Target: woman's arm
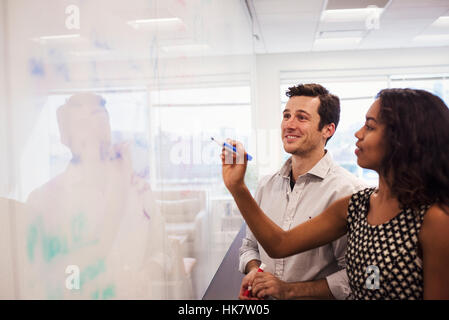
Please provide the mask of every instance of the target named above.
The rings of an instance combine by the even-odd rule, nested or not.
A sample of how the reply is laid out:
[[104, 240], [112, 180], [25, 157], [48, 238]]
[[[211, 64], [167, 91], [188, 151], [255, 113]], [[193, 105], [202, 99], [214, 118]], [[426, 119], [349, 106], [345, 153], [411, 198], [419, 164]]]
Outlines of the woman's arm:
[[349, 196], [336, 201], [318, 216], [286, 232], [264, 214], [251, 195], [244, 182], [247, 161], [242, 157], [245, 153], [241, 144], [231, 141], [227, 142], [237, 147], [238, 155], [231, 154], [224, 149], [222, 155], [222, 169], [223, 179], [226, 186], [233, 196], [240, 211], [247, 224], [256, 238], [268, 254], [273, 258], [279, 258], [288, 256], [318, 247], [337, 239], [346, 233], [347, 222], [346, 218], [349, 200]]
[[419, 241], [422, 249], [423, 259], [424, 287], [424, 299], [449, 299], [449, 239], [448, 235], [449, 229], [449, 208], [433, 205], [427, 212], [424, 219], [419, 236]]
[[349, 196], [336, 201], [318, 216], [288, 231], [283, 230], [268, 217], [263, 212], [252, 197], [245, 184], [242, 187], [230, 189], [233, 196], [242, 215], [256, 238], [271, 258], [280, 258], [285, 257], [312, 249], [324, 245], [341, 237], [346, 233], [346, 215], [348, 207]]

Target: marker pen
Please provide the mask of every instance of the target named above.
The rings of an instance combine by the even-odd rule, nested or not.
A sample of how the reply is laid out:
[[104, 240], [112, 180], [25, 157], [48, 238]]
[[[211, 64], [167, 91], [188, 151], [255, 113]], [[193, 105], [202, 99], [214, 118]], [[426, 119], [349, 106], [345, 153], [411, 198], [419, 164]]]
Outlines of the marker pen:
[[[225, 142], [217, 141], [219, 140], [214, 139], [214, 137], [211, 137], [211, 140], [217, 143], [219, 146], [224, 147], [230, 150], [231, 150], [236, 153], [237, 151], [236, 147], [232, 146], [229, 144]], [[250, 161], [252, 160], [252, 156], [247, 153], [246, 156], [248, 161]]]
[[[249, 297], [250, 293], [250, 292], [252, 289], [251, 285], [250, 287], [249, 285], [246, 291], [245, 291], [243, 295], [247, 297]], [[259, 272], [263, 272], [266, 266], [264, 263], [260, 263], [262, 264], [260, 265], [258, 270], [256, 271]]]

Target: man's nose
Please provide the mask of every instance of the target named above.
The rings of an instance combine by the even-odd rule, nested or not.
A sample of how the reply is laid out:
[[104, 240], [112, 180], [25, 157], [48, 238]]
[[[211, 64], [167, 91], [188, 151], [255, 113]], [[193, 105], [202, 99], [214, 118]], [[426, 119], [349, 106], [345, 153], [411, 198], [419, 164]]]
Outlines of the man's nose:
[[293, 117], [289, 117], [291, 118], [287, 119], [286, 124], [286, 128], [294, 128], [296, 124], [295, 122], [295, 118]]

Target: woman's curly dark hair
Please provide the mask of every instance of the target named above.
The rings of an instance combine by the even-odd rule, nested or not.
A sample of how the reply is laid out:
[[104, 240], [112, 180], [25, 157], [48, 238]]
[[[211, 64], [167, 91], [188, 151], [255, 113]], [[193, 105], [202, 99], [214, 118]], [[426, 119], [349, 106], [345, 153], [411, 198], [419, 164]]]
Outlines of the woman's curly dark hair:
[[387, 180], [393, 194], [403, 207], [417, 208], [421, 205], [443, 204], [449, 206], [449, 109], [441, 99], [435, 95], [423, 90], [405, 89], [383, 89], [376, 96], [380, 101], [379, 120], [386, 125], [385, 130], [386, 149], [380, 172]]

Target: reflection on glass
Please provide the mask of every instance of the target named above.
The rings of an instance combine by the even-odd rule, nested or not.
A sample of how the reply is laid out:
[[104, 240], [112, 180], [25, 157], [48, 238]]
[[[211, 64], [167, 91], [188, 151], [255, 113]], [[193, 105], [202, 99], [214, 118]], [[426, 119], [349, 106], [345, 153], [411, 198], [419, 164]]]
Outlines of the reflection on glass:
[[[16, 0], [5, 2], [0, 0], [0, 16], [8, 18], [0, 22], [8, 28], [1, 28], [0, 70], [7, 65], [10, 72], [0, 79], [1, 111], [8, 118], [1, 123], [1, 151], [8, 155], [1, 160], [0, 210], [6, 214], [0, 217], [0, 224], [11, 226], [5, 246], [11, 253], [0, 264], [7, 265], [12, 274], [7, 296], [16, 298], [71, 299], [112, 299], [129, 298], [200, 299], [239, 228], [242, 221], [219, 177], [219, 147], [209, 142], [210, 136], [237, 138], [248, 143], [251, 130], [250, 76], [253, 56], [252, 35], [248, 26], [248, 18], [239, 1], [161, 1], [133, 0], [126, 2], [105, 0], [77, 1], [68, 10], [65, 2]], [[35, 12], [46, 12], [46, 19], [36, 19]], [[256, 169], [251, 167], [252, 181], [257, 181]], [[74, 289], [78, 273], [80, 287]]]
[[[134, 172], [130, 151], [127, 144], [112, 145], [109, 113], [105, 107], [107, 102], [101, 96], [89, 93], [79, 93], [70, 97], [65, 104], [56, 110], [61, 142], [70, 149], [71, 159], [64, 171], [30, 193], [27, 203], [28, 209], [22, 221], [23, 233], [19, 234], [26, 251], [21, 257], [24, 269], [22, 289], [26, 298], [51, 299], [75, 298], [86, 299], [113, 298], [123, 299], [134, 298], [169, 298], [168, 292], [178, 292], [179, 297], [189, 298], [192, 294], [192, 287], [184, 271], [183, 259], [166, 236], [162, 217], [149, 184]], [[59, 271], [67, 269], [77, 270], [80, 279], [71, 281], [70, 276]]]

